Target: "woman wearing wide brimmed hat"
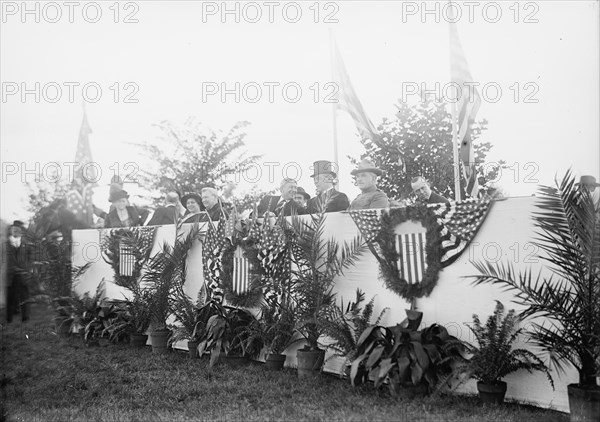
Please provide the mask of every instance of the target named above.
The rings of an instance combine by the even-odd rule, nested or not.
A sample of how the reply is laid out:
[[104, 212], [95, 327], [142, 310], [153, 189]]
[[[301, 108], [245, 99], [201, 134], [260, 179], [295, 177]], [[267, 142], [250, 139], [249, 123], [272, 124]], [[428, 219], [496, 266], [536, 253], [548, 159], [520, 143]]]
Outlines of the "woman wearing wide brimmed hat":
[[143, 224], [143, 220], [136, 208], [127, 204], [129, 204], [128, 200], [129, 196], [125, 190], [116, 190], [111, 192], [109, 200], [115, 207], [107, 214], [104, 227], [107, 228], [113, 228], [126, 227], [139, 226]]
[[350, 210], [370, 209], [381, 208], [387, 208], [390, 206], [388, 198], [386, 194], [377, 188], [377, 178], [383, 174], [383, 171], [379, 169], [372, 163], [368, 160], [364, 159], [359, 164], [357, 168], [350, 173], [355, 176], [356, 184], [362, 192], [351, 202]]
[[199, 222], [202, 215], [204, 211], [201, 198], [198, 194], [194, 193], [188, 193], [182, 197], [181, 202], [186, 209], [186, 213], [184, 215], [182, 219], [182, 223], [192, 223]]

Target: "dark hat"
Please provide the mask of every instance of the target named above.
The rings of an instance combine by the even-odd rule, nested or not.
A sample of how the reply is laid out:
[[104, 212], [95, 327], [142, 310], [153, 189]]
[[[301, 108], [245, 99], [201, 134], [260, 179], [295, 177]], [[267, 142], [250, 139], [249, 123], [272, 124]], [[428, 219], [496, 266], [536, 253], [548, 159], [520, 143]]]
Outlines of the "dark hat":
[[360, 173], [367, 172], [373, 173], [378, 176], [381, 176], [383, 173], [383, 171], [375, 167], [375, 165], [370, 161], [366, 159], [363, 159], [358, 165], [356, 169], [351, 171], [351, 175], [356, 175]]
[[314, 161], [313, 169], [314, 167], [314, 173], [309, 177], [314, 177], [320, 174], [331, 174], [335, 179], [337, 176], [336, 172], [337, 170], [337, 166], [335, 163], [325, 160]]
[[110, 181], [109, 185], [120, 185], [122, 186], [124, 182], [123, 181], [119, 175], [113, 175], [112, 179], [111, 177], [111, 183]]
[[18, 227], [22, 228], [24, 227], [24, 223], [22, 221], [18, 220], [14, 220], [12, 226], [10, 227]]
[[306, 192], [303, 188], [298, 186], [297, 189], [297, 193], [303, 195], [303, 196], [307, 201], [311, 199], [311, 195]]
[[199, 195], [195, 193], [188, 193], [181, 198], [181, 202], [183, 206], [187, 208], [186, 204], [187, 204], [188, 199], [192, 198], [195, 199], [199, 206], [202, 208], [202, 201], [200, 195]]
[[111, 192], [109, 198], [109, 202], [115, 202], [121, 199], [125, 198], [129, 198], [129, 197], [128, 193], [124, 190], [118, 190], [120, 191], [115, 191]]
[[574, 184], [576, 185], [593, 186], [597, 187], [600, 186], [600, 184], [596, 182], [596, 178], [594, 176], [588, 175], [581, 175], [579, 183]]

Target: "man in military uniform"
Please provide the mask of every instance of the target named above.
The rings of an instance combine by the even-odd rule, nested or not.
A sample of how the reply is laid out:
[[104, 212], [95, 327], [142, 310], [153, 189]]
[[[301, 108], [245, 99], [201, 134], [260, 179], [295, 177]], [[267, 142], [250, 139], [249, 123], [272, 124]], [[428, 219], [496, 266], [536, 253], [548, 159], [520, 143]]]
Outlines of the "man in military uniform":
[[357, 168], [350, 173], [355, 177], [355, 182], [361, 191], [361, 192], [352, 202], [350, 206], [350, 210], [370, 209], [379, 208], [387, 208], [390, 206], [388, 196], [376, 187], [377, 179], [383, 172], [368, 160], [364, 159], [359, 164]]

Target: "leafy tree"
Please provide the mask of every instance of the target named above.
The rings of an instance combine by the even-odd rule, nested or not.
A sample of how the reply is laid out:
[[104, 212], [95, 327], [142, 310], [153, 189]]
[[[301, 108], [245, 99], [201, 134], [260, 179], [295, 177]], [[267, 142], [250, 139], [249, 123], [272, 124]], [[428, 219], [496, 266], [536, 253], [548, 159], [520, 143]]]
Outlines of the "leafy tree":
[[138, 144], [152, 161], [158, 164], [158, 168], [142, 170], [139, 175], [139, 184], [149, 190], [157, 190], [164, 194], [170, 191], [176, 191], [182, 194], [193, 192], [198, 193], [203, 187], [210, 186], [217, 187], [226, 183], [227, 178], [245, 171], [251, 163], [257, 160], [261, 156], [247, 156], [246, 151], [240, 151], [244, 146], [244, 139], [246, 135], [244, 128], [250, 124], [246, 122], [237, 122], [226, 134], [218, 133], [191, 119], [182, 126], [177, 126], [165, 120], [158, 125], [163, 135], [154, 143], [147, 142], [143, 144]]
[[57, 178], [55, 174], [45, 178], [43, 174], [39, 174], [35, 181], [28, 180], [25, 184], [29, 192], [27, 210], [28, 211], [34, 214], [44, 207], [50, 205], [54, 200], [65, 197], [70, 188], [69, 181], [67, 178]]
[[[454, 172], [452, 142], [452, 122], [451, 115], [446, 108], [446, 104], [429, 101], [413, 106], [402, 103], [398, 107], [398, 111], [394, 120], [384, 119], [378, 128], [380, 138], [373, 141], [366, 139], [361, 141], [366, 150], [361, 158], [368, 158], [379, 168], [385, 171], [377, 186], [391, 198], [404, 198], [411, 194], [410, 179], [415, 176], [423, 176], [430, 181], [432, 189], [447, 197], [454, 197]], [[477, 140], [487, 128], [487, 119], [471, 125], [471, 137], [473, 141], [475, 160], [479, 164], [484, 163], [486, 155], [492, 147], [490, 143]], [[505, 162], [501, 161], [484, 166], [478, 165], [480, 191], [487, 195], [491, 183], [497, 176], [499, 169]], [[466, 197], [464, 180], [461, 176], [462, 198]]]

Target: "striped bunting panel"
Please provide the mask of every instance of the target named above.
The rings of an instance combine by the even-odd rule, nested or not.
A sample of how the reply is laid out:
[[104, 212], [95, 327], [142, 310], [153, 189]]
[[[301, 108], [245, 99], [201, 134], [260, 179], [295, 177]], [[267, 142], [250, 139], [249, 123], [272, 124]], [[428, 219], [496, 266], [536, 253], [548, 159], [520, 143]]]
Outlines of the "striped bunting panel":
[[459, 202], [453, 202], [449, 205], [445, 204], [434, 204], [427, 206], [432, 210], [436, 217], [441, 244], [441, 258], [440, 260], [442, 267], [446, 267], [456, 260], [474, 237], [486, 217], [491, 205], [490, 200], [469, 199]]
[[125, 244], [125, 242], [119, 242], [119, 274], [122, 276], [132, 276], [134, 270], [135, 260], [136, 260], [133, 249], [130, 245]]
[[414, 284], [418, 283], [423, 279], [426, 267], [426, 255], [425, 251], [426, 239], [426, 234], [422, 232], [420, 233], [413, 233], [396, 235], [396, 249], [399, 255], [398, 264], [401, 276], [410, 284]]
[[243, 251], [241, 247], [238, 247], [234, 253], [233, 272], [232, 280], [234, 292], [239, 293], [243, 293], [247, 291], [249, 286], [250, 272], [250, 264], [247, 258], [243, 257]]

